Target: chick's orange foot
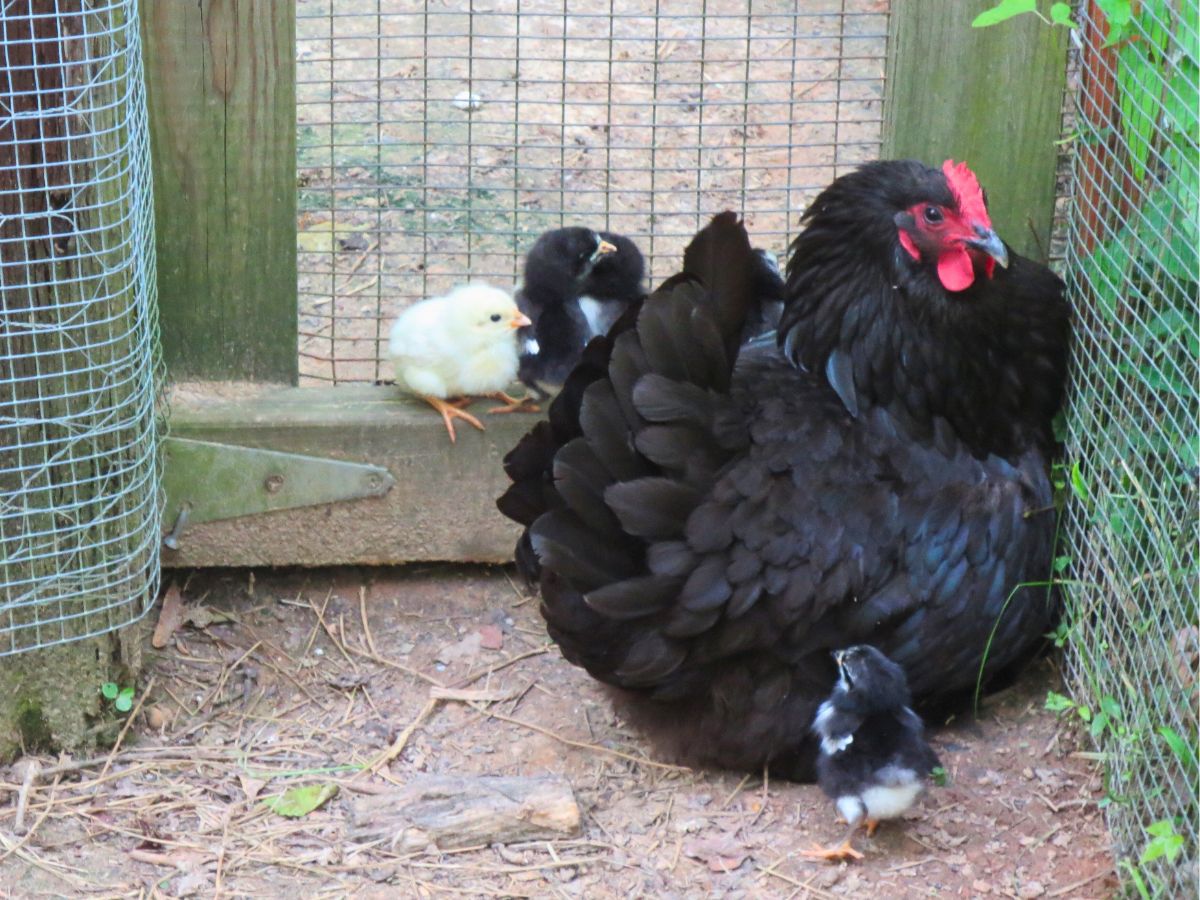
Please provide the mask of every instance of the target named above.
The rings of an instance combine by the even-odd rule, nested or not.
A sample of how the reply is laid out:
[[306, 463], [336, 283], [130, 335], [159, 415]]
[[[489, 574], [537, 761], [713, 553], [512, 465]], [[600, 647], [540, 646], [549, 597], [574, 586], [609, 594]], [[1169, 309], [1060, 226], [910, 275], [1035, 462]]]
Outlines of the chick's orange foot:
[[492, 408], [487, 411], [492, 414], [503, 414], [516, 412], [539, 413], [542, 408], [536, 404], [534, 396], [530, 395], [520, 398], [515, 398], [502, 391], [482, 395], [492, 399], [498, 400], [506, 405]]
[[830, 848], [824, 848], [816, 845], [811, 849], [801, 853], [804, 858], [833, 862], [860, 860], [865, 856], [852, 846], [848, 837], [840, 845]]
[[421, 397], [434, 408], [440, 412], [452, 444], [456, 442], [456, 435], [453, 420], [457, 418], [465, 421], [481, 431], [486, 430], [484, 425], [473, 415], [460, 408], [458, 404], [468, 402], [464, 399], [457, 399], [449, 401], [426, 395]]

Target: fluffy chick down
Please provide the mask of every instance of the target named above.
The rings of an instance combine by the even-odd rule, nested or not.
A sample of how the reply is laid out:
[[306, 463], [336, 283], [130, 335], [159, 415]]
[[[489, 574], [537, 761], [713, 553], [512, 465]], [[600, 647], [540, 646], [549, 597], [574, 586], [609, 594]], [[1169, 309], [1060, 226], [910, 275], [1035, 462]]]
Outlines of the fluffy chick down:
[[404, 310], [392, 327], [389, 346], [398, 386], [416, 395], [444, 399], [472, 395], [487, 395], [501, 391], [516, 379], [518, 364], [517, 328], [530, 324], [507, 291], [481, 282], [455, 287], [449, 294], [419, 302]]
[[820, 848], [808, 856], [833, 860], [860, 857], [849, 842], [860, 824], [866, 823], [870, 833], [879, 821], [900, 817], [914, 805], [938, 759], [925, 737], [922, 721], [909, 706], [910, 696], [903, 669], [871, 645], [858, 645], [834, 653], [840, 675], [829, 698], [821, 704], [811, 727], [821, 742], [817, 765], [819, 783], [850, 827], [841, 845], [827, 850]]

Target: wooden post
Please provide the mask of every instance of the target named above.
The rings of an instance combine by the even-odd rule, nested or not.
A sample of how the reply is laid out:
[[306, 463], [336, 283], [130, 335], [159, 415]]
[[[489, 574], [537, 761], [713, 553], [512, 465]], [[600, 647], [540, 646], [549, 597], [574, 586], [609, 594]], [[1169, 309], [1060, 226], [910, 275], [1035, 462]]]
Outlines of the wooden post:
[[980, 12], [994, 5], [993, 0], [948, 3], [943, 0], [901, 0], [893, 3], [889, 43], [883, 155], [889, 158], [915, 158], [938, 167], [947, 158], [968, 162], [988, 192], [993, 223], [1001, 237], [1022, 254], [1045, 261], [1055, 201], [1057, 145], [1060, 134], [1068, 29], [1049, 26], [1028, 14], [988, 28], [976, 29], [969, 24]]
[[168, 370], [175, 379], [263, 381], [294, 384], [297, 379], [295, 112], [295, 0], [147, 0], [142, 6], [155, 190], [158, 278], [163, 351]]

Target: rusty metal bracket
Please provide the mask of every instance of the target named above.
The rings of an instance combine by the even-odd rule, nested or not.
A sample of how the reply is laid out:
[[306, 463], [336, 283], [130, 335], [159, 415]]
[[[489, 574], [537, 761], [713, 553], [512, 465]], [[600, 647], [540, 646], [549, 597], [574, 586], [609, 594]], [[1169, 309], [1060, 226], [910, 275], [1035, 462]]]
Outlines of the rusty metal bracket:
[[190, 525], [281, 510], [386, 495], [396, 482], [392, 475], [382, 466], [249, 447], [180, 438], [166, 438], [164, 443], [164, 466], [165, 522], [171, 531], [163, 540], [168, 549], [177, 549], [183, 532]]

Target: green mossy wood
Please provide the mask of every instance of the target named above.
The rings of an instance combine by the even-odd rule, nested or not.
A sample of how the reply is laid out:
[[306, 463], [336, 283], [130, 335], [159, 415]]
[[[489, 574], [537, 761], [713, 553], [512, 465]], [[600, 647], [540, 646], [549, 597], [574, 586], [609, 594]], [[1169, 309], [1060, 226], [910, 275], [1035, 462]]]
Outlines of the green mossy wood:
[[292, 384], [297, 380], [295, 18], [294, 0], [172, 2], [142, 2], [146, 70], [152, 143], [160, 310], [164, 358], [173, 379], [244, 380]]
[[889, 42], [883, 156], [894, 158], [916, 158], [934, 166], [949, 158], [969, 163], [988, 193], [993, 224], [1000, 236], [1021, 254], [1046, 261], [1055, 199], [1056, 173], [1068, 35], [1066, 28], [1048, 26], [1033, 16], [1022, 16], [990, 28], [971, 28], [972, 19], [994, 4], [994, 0], [951, 2], [944, 0], [904, 0], [893, 4]]

